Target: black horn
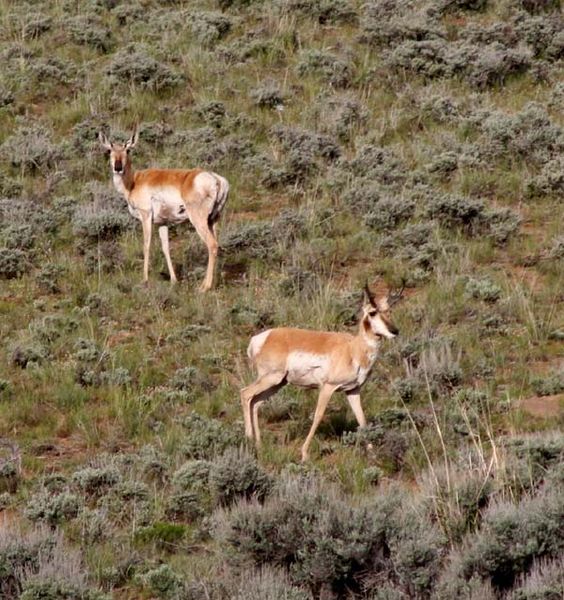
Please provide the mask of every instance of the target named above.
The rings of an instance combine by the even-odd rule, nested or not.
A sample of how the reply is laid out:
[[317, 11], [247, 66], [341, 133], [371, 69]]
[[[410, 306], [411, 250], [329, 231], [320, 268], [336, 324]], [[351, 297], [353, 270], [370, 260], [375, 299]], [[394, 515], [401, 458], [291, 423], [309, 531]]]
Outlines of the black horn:
[[402, 283], [401, 287], [399, 291], [395, 291], [391, 294], [389, 295], [388, 299], [388, 303], [391, 308], [394, 305], [403, 297], [403, 293], [405, 289], [406, 285], [405, 278], [402, 278]]

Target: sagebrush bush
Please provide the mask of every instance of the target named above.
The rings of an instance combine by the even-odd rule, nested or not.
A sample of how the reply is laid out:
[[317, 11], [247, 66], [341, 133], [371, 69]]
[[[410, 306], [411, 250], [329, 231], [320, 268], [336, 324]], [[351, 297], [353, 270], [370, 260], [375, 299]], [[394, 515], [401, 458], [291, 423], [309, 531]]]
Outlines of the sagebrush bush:
[[274, 7], [282, 14], [298, 14], [312, 18], [321, 24], [351, 23], [355, 21], [357, 17], [354, 7], [349, 0], [275, 0]]
[[185, 22], [192, 34], [199, 43], [207, 47], [211, 47], [214, 45], [229, 32], [232, 26], [231, 20], [222, 13], [201, 11], [196, 11], [187, 13]]
[[72, 42], [81, 45], [85, 45], [101, 51], [105, 53], [109, 51], [113, 44], [111, 30], [106, 26], [101, 18], [91, 15], [80, 15], [82, 16], [73, 17], [67, 20], [65, 24], [65, 28]]
[[173, 88], [184, 83], [185, 79], [181, 74], [175, 72], [167, 65], [156, 60], [143, 45], [137, 45], [124, 48], [115, 53], [107, 68], [107, 73], [116, 84], [134, 84], [157, 91]]
[[310, 74], [318, 75], [325, 81], [331, 85], [338, 88], [344, 88], [350, 85], [352, 78], [352, 70], [349, 64], [338, 57], [328, 52], [316, 50], [308, 50], [303, 52], [296, 68], [298, 75], [302, 76]]
[[23, 573], [38, 570], [40, 557], [49, 554], [55, 545], [58, 537], [45, 528], [33, 528], [25, 533], [18, 528], [3, 526], [0, 530], [0, 590], [2, 597], [8, 600], [16, 600], [21, 592], [21, 579]]
[[36, 276], [36, 281], [41, 289], [48, 293], [57, 293], [61, 291], [60, 282], [61, 277], [65, 274], [65, 267], [62, 265], [54, 263], [48, 263], [43, 266]]
[[30, 122], [19, 126], [12, 135], [7, 138], [0, 147], [0, 153], [4, 159], [16, 167], [29, 171], [44, 167], [52, 167], [61, 158], [62, 154], [60, 147], [53, 142], [53, 131], [42, 124]]
[[311, 600], [311, 595], [304, 589], [292, 585], [289, 577], [285, 571], [278, 569], [269, 568], [268, 566], [264, 566], [259, 569], [248, 572], [243, 572], [230, 595], [233, 600]]
[[273, 109], [283, 107], [285, 102], [286, 95], [282, 91], [276, 82], [267, 82], [256, 89], [251, 90], [250, 95], [256, 105], [260, 107]]
[[23, 369], [40, 364], [49, 356], [49, 351], [43, 344], [31, 341], [26, 343], [18, 343], [12, 348], [11, 355], [11, 363]]
[[158, 597], [165, 599], [172, 599], [181, 597], [184, 589], [184, 580], [167, 564], [163, 564], [156, 568], [149, 570], [138, 576], [139, 581]]
[[208, 489], [209, 481], [209, 474], [212, 467], [212, 462], [207, 460], [190, 460], [179, 467], [174, 473], [172, 479], [174, 486], [184, 491], [191, 490], [203, 491]]
[[24, 251], [31, 249], [36, 244], [37, 237], [35, 229], [30, 223], [26, 224], [21, 224], [9, 225], [1, 230], [0, 234], [6, 248], [18, 249]]
[[24, 511], [25, 516], [29, 519], [34, 522], [44, 523], [54, 527], [66, 521], [73, 519], [78, 516], [82, 505], [80, 498], [76, 494], [66, 491], [56, 494], [51, 494], [42, 490], [40, 492], [31, 497]]
[[196, 413], [193, 413], [182, 420], [182, 425], [186, 432], [183, 437], [181, 447], [184, 454], [189, 458], [202, 459], [210, 459], [226, 450], [229, 446], [237, 446], [240, 439], [240, 434], [232, 429], [234, 428], [224, 426], [220, 421], [206, 418]]
[[117, 485], [121, 481], [121, 476], [117, 468], [109, 465], [104, 467], [86, 467], [74, 472], [72, 477], [72, 481], [81, 492], [90, 496], [97, 496], [105, 494], [111, 488]]
[[526, 498], [518, 504], [497, 504], [488, 509], [482, 530], [472, 539], [468, 548], [464, 550], [462, 561], [462, 576], [467, 579], [474, 575], [489, 579], [495, 588], [503, 590], [511, 587], [518, 576], [527, 572], [535, 560], [543, 558], [555, 558], [561, 553], [564, 547], [563, 525], [564, 521], [564, 502], [558, 490], [548, 491], [535, 498]]
[[216, 503], [223, 506], [230, 505], [240, 498], [262, 500], [266, 497], [272, 486], [272, 481], [270, 477], [259, 465], [256, 460], [243, 450], [229, 449], [221, 456], [215, 459], [210, 465], [209, 478], [209, 483], [212, 494]]
[[534, 390], [538, 395], [543, 396], [558, 394], [564, 391], [564, 370], [550, 374], [545, 377], [538, 377], [533, 379], [532, 384]]
[[133, 221], [128, 213], [123, 210], [106, 208], [104, 209], [89, 205], [85, 205], [76, 210], [73, 220], [73, 231], [76, 235], [89, 242], [93, 242], [99, 240], [113, 240], [113, 239], [132, 227]]
[[281, 480], [262, 506], [255, 503], [238, 504], [229, 512], [218, 516], [214, 532], [215, 537], [227, 545], [228, 555], [233, 563], [245, 563], [250, 559], [256, 566], [288, 567], [292, 582], [308, 588], [317, 597], [325, 594], [338, 596], [346, 591], [353, 592], [375, 593], [393, 570], [400, 580], [400, 587], [409, 597], [420, 598], [427, 597], [439, 568], [444, 541], [432, 525], [415, 512], [406, 508], [401, 497], [394, 493], [378, 499], [374, 505], [352, 506], [331, 488], [312, 478], [286, 477]]
[[473, 298], [479, 299], [489, 303], [493, 303], [500, 299], [503, 290], [496, 284], [488, 278], [477, 279], [469, 278], [465, 285], [465, 291], [467, 295]]
[[12, 248], [6, 247], [4, 248], [0, 248], [0, 279], [12, 279], [20, 277], [31, 269], [31, 262], [28, 254], [24, 251], [17, 248]]
[[222, 239], [222, 246], [229, 252], [244, 252], [252, 257], [268, 258], [266, 257], [276, 258], [276, 247], [286, 247], [304, 234], [305, 227], [303, 217], [300, 212], [290, 209], [282, 210], [278, 216], [269, 221], [252, 221], [241, 225], [235, 230], [226, 232]]

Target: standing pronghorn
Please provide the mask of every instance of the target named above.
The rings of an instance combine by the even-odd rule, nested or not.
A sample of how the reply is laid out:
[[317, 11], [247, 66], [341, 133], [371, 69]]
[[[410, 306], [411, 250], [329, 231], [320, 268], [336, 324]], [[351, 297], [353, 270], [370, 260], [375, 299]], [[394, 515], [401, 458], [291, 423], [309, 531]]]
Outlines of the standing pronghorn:
[[403, 289], [388, 303], [388, 296], [376, 301], [366, 285], [364, 292], [365, 298], [357, 336], [346, 333], [326, 332], [289, 328], [270, 329], [252, 337], [247, 353], [258, 372], [258, 379], [252, 384], [241, 390], [241, 401], [243, 410], [246, 436], [253, 439], [260, 445], [260, 433], [258, 425], [258, 408], [267, 398], [288, 383], [307, 388], [316, 387], [320, 390], [312, 425], [301, 450], [303, 462], [308, 459], [308, 450], [313, 437], [333, 393], [338, 390], [344, 391], [360, 427], [367, 426], [360, 399], [360, 389], [366, 380], [377, 357], [381, 338], [393, 339], [399, 332], [388, 317], [389, 307], [400, 298]]
[[177, 281], [169, 250], [168, 226], [190, 220], [208, 248], [208, 264], [205, 278], [200, 287], [200, 291], [208, 291], [212, 286], [218, 247], [216, 232], [216, 224], [228, 197], [229, 185], [226, 179], [212, 172], [199, 169], [148, 169], [134, 172], [129, 154], [138, 141], [137, 127], [130, 138], [124, 145], [110, 142], [104, 133], [99, 132], [100, 143], [109, 153], [114, 185], [118, 192], [124, 196], [127, 201], [130, 213], [142, 222], [144, 245], [144, 257], [143, 280], [148, 282], [149, 261], [152, 227], [153, 223], [159, 226], [159, 235], [172, 283]]

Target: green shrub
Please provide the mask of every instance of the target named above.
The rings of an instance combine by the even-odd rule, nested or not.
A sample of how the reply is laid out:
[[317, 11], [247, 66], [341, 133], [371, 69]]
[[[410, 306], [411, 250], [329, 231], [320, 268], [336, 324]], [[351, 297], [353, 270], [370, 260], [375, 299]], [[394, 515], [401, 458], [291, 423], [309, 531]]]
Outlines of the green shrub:
[[15, 600], [19, 597], [21, 590], [21, 578], [23, 573], [27, 571], [35, 571], [39, 568], [40, 556], [49, 555], [56, 543], [56, 536], [47, 529], [39, 528], [33, 528], [24, 533], [19, 529], [4, 525], [0, 530], [0, 592], [3, 598], [10, 600]]
[[174, 486], [184, 491], [192, 490], [203, 491], [208, 489], [210, 471], [212, 467], [212, 462], [207, 460], [192, 460], [185, 463], [174, 472], [172, 479]]
[[34, 228], [31, 224], [27, 223], [28, 224], [17, 224], [6, 227], [0, 232], [5, 245], [8, 248], [18, 249], [23, 251], [31, 249], [35, 245], [37, 237]]
[[494, 303], [501, 297], [502, 289], [496, 284], [488, 278], [477, 279], [469, 278], [465, 286], [465, 291], [467, 295], [473, 298], [482, 300], [489, 303]]
[[36, 281], [42, 290], [48, 293], [57, 293], [61, 291], [60, 284], [60, 278], [66, 271], [65, 267], [59, 264], [49, 263], [44, 265], [36, 276]]
[[52, 142], [53, 132], [44, 126], [36, 123], [30, 124], [21, 124], [10, 137], [8, 137], [0, 147], [0, 153], [6, 161], [10, 162], [15, 167], [27, 170], [32, 171], [41, 167], [52, 167], [61, 156], [61, 151], [59, 147]]
[[85, 45], [106, 53], [110, 50], [113, 44], [111, 30], [104, 25], [102, 19], [92, 15], [80, 15], [80, 16], [69, 18], [65, 24], [65, 28], [69, 35], [72, 42], [81, 45]]
[[354, 7], [349, 0], [275, 0], [275, 7], [281, 14], [292, 15], [297, 14], [314, 19], [321, 24], [351, 23], [356, 21], [357, 16]]
[[175, 87], [184, 83], [184, 77], [171, 69], [165, 64], [154, 59], [143, 45], [137, 44], [133, 46], [127, 46], [113, 54], [112, 59], [107, 68], [107, 73], [113, 81], [119, 84], [134, 84], [142, 87], [159, 91]]
[[265, 566], [257, 570], [243, 573], [240, 578], [240, 582], [230, 594], [230, 598], [234, 600], [311, 600], [311, 596], [306, 590], [292, 585], [288, 576], [283, 570], [273, 569]]
[[139, 528], [135, 534], [135, 539], [140, 542], [145, 543], [154, 543], [161, 548], [171, 548], [179, 543], [186, 534], [186, 526], [172, 523], [156, 522], [149, 526]]
[[31, 269], [31, 262], [28, 255], [25, 251], [15, 248], [4, 247], [6, 248], [0, 248], [0, 279], [12, 279], [20, 277]]
[[166, 502], [165, 511], [166, 517], [172, 520], [186, 522], [190, 523], [199, 521], [204, 514], [205, 503], [201, 499], [200, 495], [192, 491], [179, 491], [169, 495]]
[[277, 109], [284, 106], [285, 99], [285, 95], [281, 90], [279, 86], [276, 82], [267, 82], [267, 83], [258, 88], [251, 90], [250, 95], [256, 105], [263, 108]]
[[471, 540], [469, 547], [464, 551], [462, 563], [463, 575], [468, 580], [473, 574], [489, 579], [494, 587], [501, 590], [510, 588], [518, 576], [527, 572], [535, 560], [558, 557], [564, 547], [564, 502], [562, 494], [557, 491], [547, 492], [535, 498], [526, 498], [516, 505], [510, 504], [498, 504], [490, 508], [485, 517], [483, 529]]
[[229, 449], [222, 456], [215, 459], [210, 466], [209, 483], [213, 498], [217, 504], [225, 506], [232, 504], [240, 498], [263, 500], [269, 492], [272, 486], [272, 481], [270, 477], [258, 464], [256, 460], [243, 450]]
[[232, 26], [231, 20], [223, 14], [215, 12], [195, 11], [186, 15], [186, 22], [196, 40], [201, 44], [207, 47], [212, 47], [229, 32]]
[[172, 599], [180, 597], [184, 588], [184, 583], [181, 577], [167, 564], [164, 564], [154, 569], [148, 571], [138, 577], [139, 581], [148, 588], [152, 593], [156, 594], [158, 598], [168, 599]]
[[409, 199], [400, 198], [384, 197], [375, 202], [368, 212], [366, 212], [363, 219], [365, 224], [370, 228], [382, 231], [388, 231], [394, 229], [407, 220], [414, 214], [415, 207], [415, 203]]
[[349, 64], [331, 53], [323, 51], [310, 49], [303, 52], [297, 67], [297, 73], [301, 76], [312, 74], [317, 75], [334, 87], [343, 88], [350, 86], [352, 78], [351, 68]]
[[234, 432], [232, 427], [226, 427], [220, 421], [213, 419], [209, 419], [196, 413], [193, 413], [183, 419], [182, 425], [186, 432], [182, 440], [182, 452], [188, 457], [198, 459], [210, 459], [226, 450], [229, 446], [237, 446], [240, 439], [240, 434]]
[[564, 371], [562, 372], [557, 372], [546, 377], [533, 379], [532, 383], [535, 393], [541, 396], [545, 396], [558, 394], [564, 391]]
[[83, 493], [89, 496], [100, 496], [105, 494], [109, 489], [113, 488], [120, 482], [122, 478], [117, 468], [113, 466], [106, 466], [104, 467], [86, 467], [73, 473], [72, 480], [75, 486]]
[[76, 518], [80, 511], [82, 504], [80, 498], [76, 495], [66, 491], [56, 494], [52, 494], [42, 491], [31, 497], [24, 511], [25, 516], [33, 522], [45, 523], [54, 527], [66, 521]]
[[38, 343], [29, 342], [29, 343], [15, 345], [11, 353], [11, 362], [15, 365], [23, 369], [27, 368], [29, 366], [35, 366], [43, 362], [49, 355], [48, 349], [44, 346]]
[[86, 205], [76, 210], [73, 219], [73, 233], [91, 243], [100, 240], [112, 240], [124, 232], [132, 227], [132, 220], [128, 214], [123, 210], [106, 208], [102, 208]]

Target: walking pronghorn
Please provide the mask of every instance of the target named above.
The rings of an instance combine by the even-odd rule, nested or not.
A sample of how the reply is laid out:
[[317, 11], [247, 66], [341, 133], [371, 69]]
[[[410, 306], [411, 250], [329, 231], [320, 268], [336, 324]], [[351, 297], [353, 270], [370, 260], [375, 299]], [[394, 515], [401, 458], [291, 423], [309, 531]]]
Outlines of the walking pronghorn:
[[358, 334], [354, 336], [348, 333], [326, 332], [289, 328], [269, 329], [251, 338], [247, 353], [258, 372], [258, 379], [252, 384], [241, 390], [241, 401], [243, 410], [246, 436], [255, 439], [256, 444], [260, 446], [260, 433], [258, 425], [258, 409], [267, 398], [288, 383], [307, 388], [316, 387], [320, 390], [311, 428], [302, 447], [302, 461], [307, 460], [310, 444], [333, 393], [338, 390], [344, 391], [360, 427], [367, 426], [360, 399], [360, 389], [366, 380], [376, 360], [381, 338], [391, 339], [398, 335], [398, 330], [389, 318], [389, 309], [401, 296], [403, 288], [390, 301], [388, 295], [376, 301], [366, 284], [364, 291], [364, 301]]
[[193, 224], [198, 234], [206, 244], [208, 251], [208, 264], [205, 278], [200, 287], [200, 291], [208, 291], [212, 286], [218, 247], [216, 225], [228, 197], [229, 185], [226, 179], [212, 172], [199, 169], [148, 169], [134, 172], [129, 154], [139, 140], [136, 127], [130, 139], [124, 144], [110, 142], [104, 133], [99, 132], [100, 143], [109, 153], [114, 185], [118, 192], [124, 196], [127, 201], [130, 213], [142, 222], [144, 245], [144, 257], [143, 280], [148, 282], [149, 256], [153, 223], [159, 226], [159, 235], [172, 283], [177, 281], [169, 250], [168, 225], [178, 224], [188, 220]]

